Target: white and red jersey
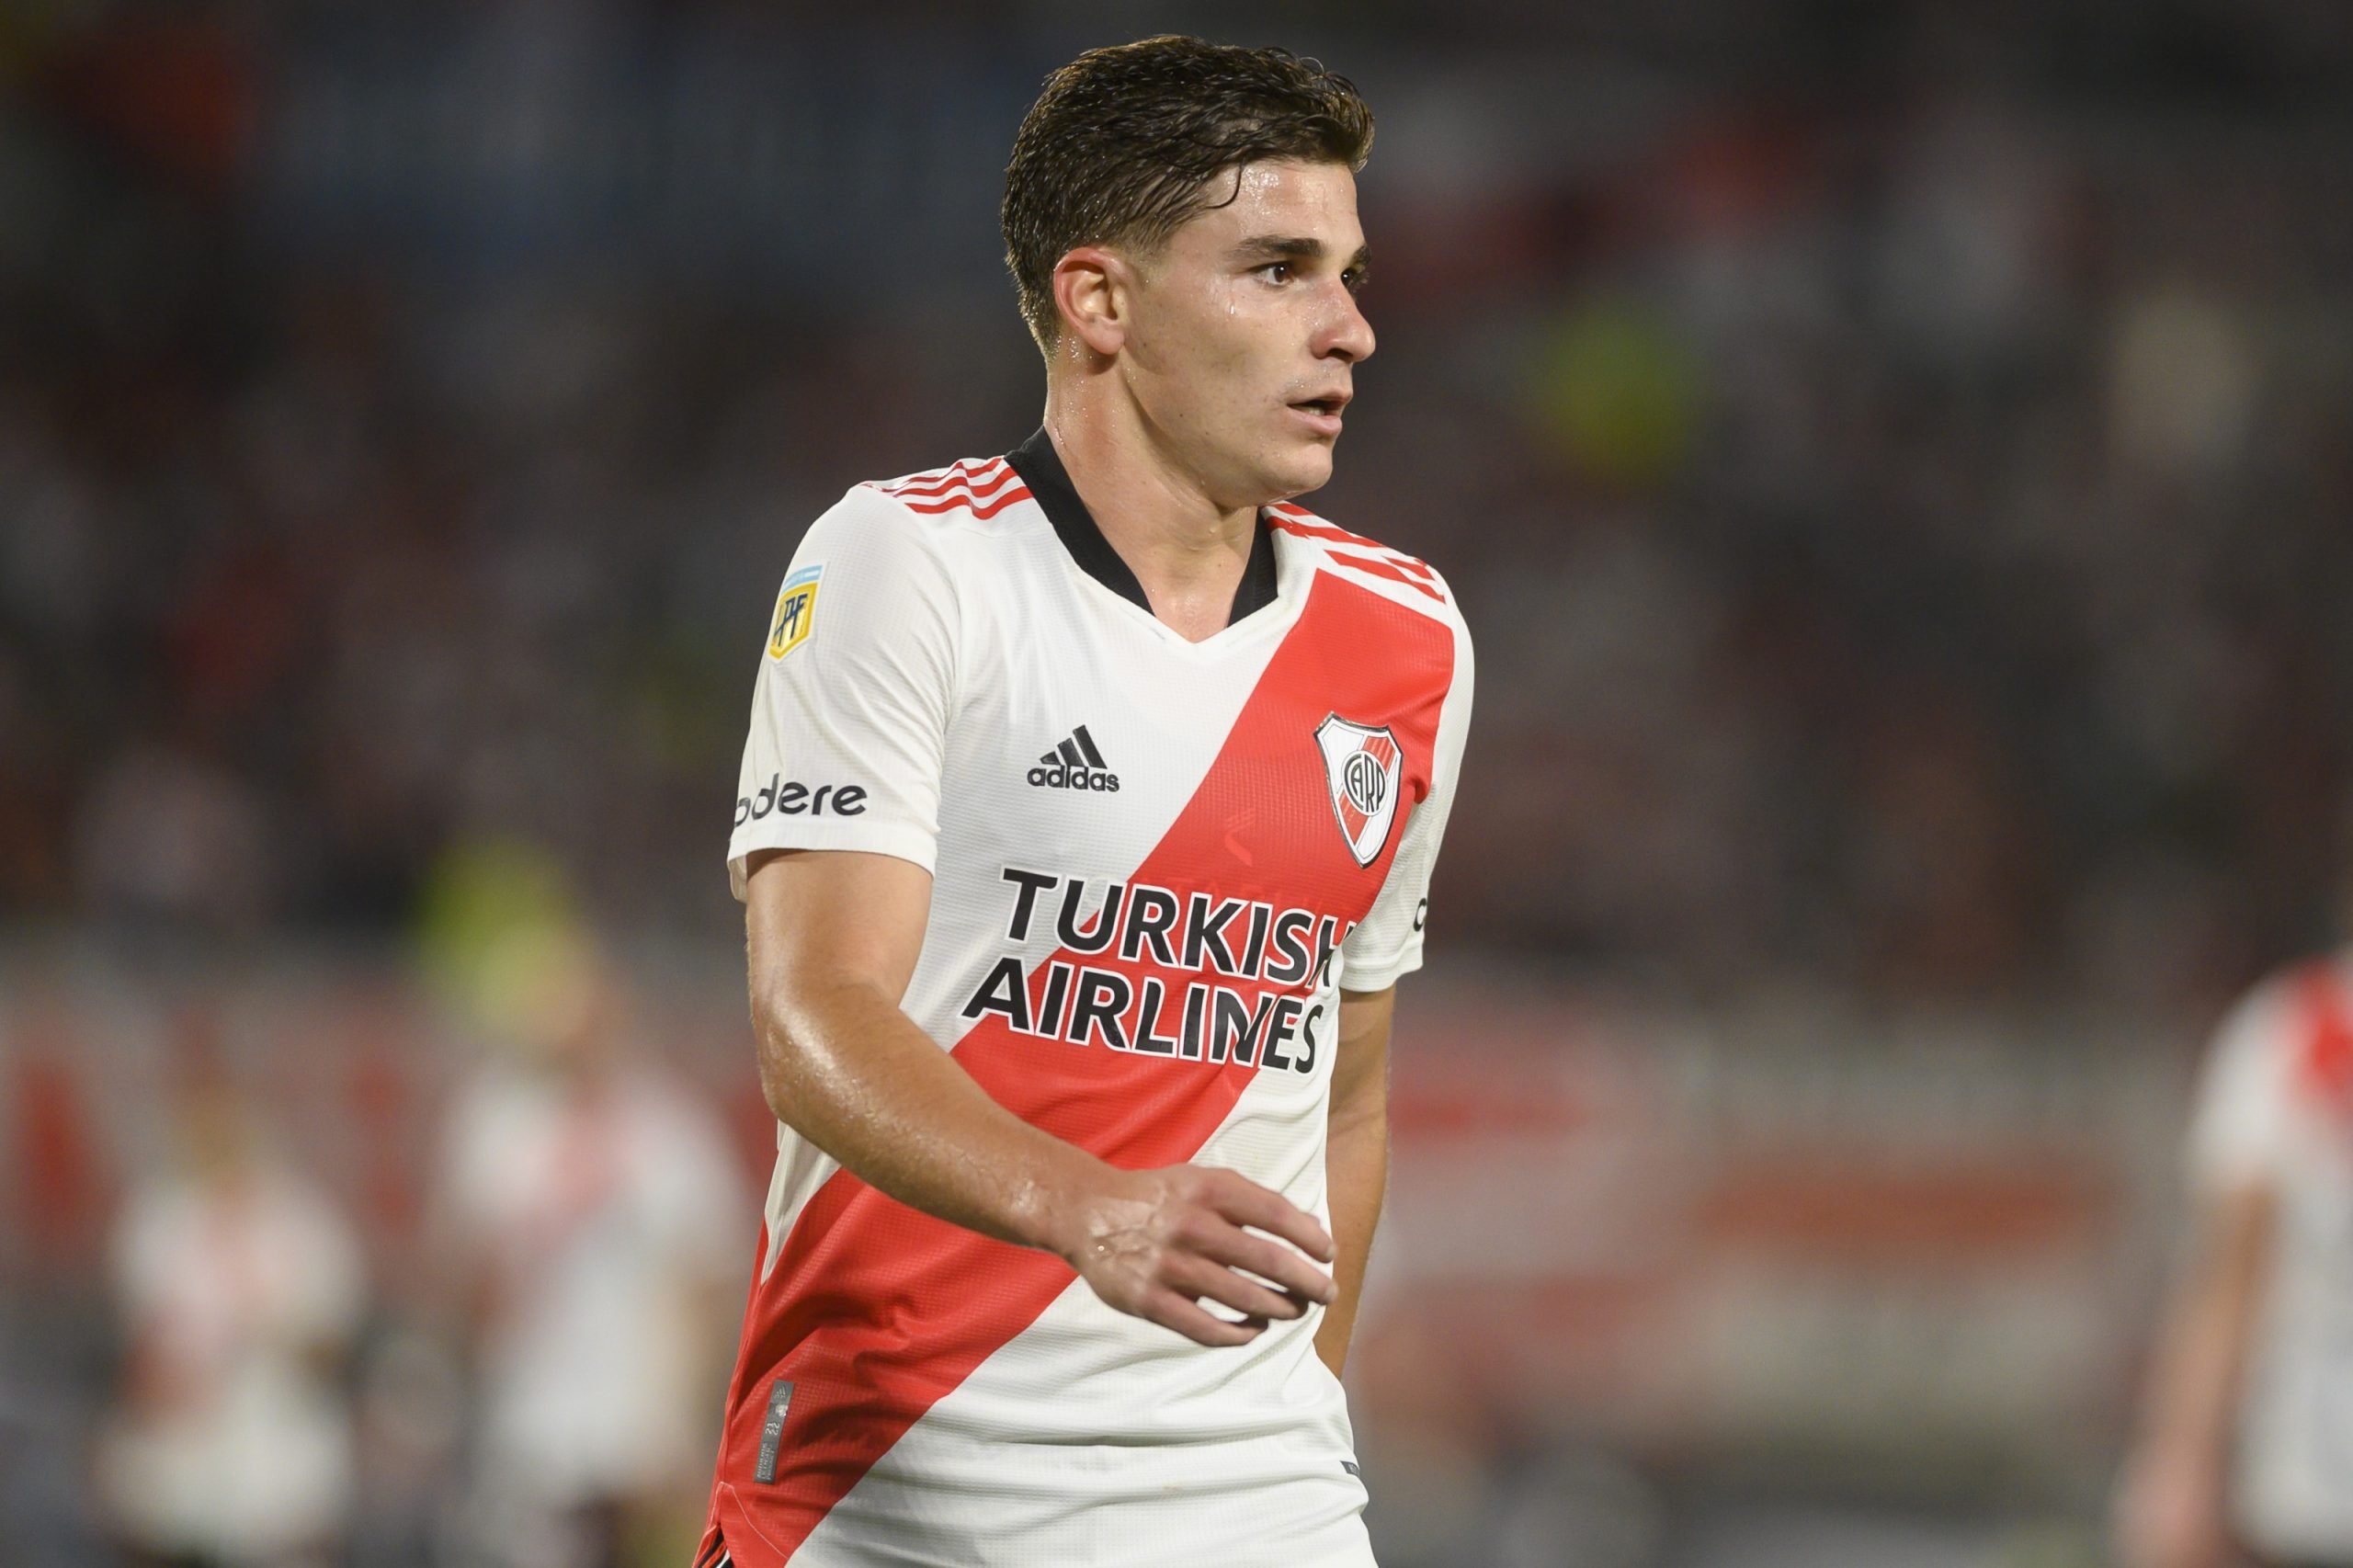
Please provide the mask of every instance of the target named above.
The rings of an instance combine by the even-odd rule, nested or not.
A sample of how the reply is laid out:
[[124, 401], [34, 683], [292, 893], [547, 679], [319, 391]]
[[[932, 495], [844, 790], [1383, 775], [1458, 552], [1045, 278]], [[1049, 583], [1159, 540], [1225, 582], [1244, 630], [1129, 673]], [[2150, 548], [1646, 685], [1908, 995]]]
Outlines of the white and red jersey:
[[2277, 1202], [2271, 1265], [2244, 1367], [2234, 1509], [2248, 1543], [2282, 1561], [2353, 1562], [2353, 957], [2294, 969], [2257, 988], [2223, 1025], [2210, 1053], [2190, 1134], [2192, 1184], [2209, 1199], [2252, 1187], [2268, 1189]]
[[[1472, 696], [1471, 645], [1448, 586], [1427, 566], [1286, 505], [1266, 509], [1229, 626], [1194, 643], [1153, 618], [1133, 575], [1095, 527], [1042, 432], [1012, 454], [853, 489], [810, 529], [785, 580], [761, 665], [728, 855], [739, 895], [750, 854], [782, 847], [878, 850], [932, 870], [930, 918], [903, 1008], [995, 1098], [1029, 1121], [1127, 1169], [1194, 1162], [1233, 1168], [1327, 1221], [1324, 1150], [1339, 987], [1378, 991], [1420, 965], [1427, 889], [1454, 789]], [[778, 1564], [1369, 1563], [1342, 1390], [1312, 1347], [1318, 1314], [1274, 1325], [1245, 1347], [1208, 1348], [1103, 1305], [1060, 1259], [977, 1234], [889, 1199], [782, 1127], [700, 1562]]]

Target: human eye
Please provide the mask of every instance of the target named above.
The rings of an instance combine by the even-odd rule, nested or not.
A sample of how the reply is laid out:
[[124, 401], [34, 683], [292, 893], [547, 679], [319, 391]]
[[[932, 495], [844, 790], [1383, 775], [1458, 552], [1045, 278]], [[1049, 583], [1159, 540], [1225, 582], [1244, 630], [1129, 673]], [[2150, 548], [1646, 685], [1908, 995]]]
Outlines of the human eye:
[[1256, 274], [1273, 283], [1281, 284], [1290, 280], [1295, 264], [1288, 259], [1280, 259], [1261, 264], [1253, 269]]

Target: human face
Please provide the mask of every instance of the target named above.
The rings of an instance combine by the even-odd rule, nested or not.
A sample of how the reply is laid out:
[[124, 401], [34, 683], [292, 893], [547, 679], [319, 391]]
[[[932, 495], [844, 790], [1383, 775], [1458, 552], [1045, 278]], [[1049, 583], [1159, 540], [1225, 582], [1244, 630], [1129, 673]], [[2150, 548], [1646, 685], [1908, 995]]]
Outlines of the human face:
[[[1150, 435], [1166, 457], [1222, 508], [1254, 506], [1318, 488], [1328, 482], [1356, 364], [1372, 354], [1376, 341], [1356, 299], [1369, 267], [1352, 172], [1339, 164], [1276, 160], [1243, 165], [1233, 199], [1188, 219], [1156, 255], [1138, 258], [1132, 312], [1118, 365]], [[1230, 170], [1212, 180], [1211, 200], [1237, 176]]]

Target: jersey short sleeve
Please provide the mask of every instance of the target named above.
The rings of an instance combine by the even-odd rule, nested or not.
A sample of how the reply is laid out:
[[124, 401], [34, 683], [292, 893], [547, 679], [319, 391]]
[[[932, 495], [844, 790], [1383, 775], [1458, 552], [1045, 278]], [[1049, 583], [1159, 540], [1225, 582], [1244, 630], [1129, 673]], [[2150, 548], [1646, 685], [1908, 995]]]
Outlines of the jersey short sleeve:
[[1468, 631], [1456, 621], [1454, 665], [1435, 738], [1430, 795], [1411, 814], [1384, 883], [1370, 910], [1342, 947], [1341, 983], [1350, 991], [1381, 991], [1422, 966], [1429, 885], [1454, 798], [1472, 708], [1474, 666]]
[[887, 854], [934, 869], [945, 736], [957, 668], [957, 599], [935, 529], [888, 497], [859, 486], [821, 517], [806, 534], [776, 598], [759, 665], [727, 855], [735, 896], [744, 897], [748, 856], [762, 849], [850, 849]]
[[2275, 979], [2242, 1002], [2223, 1022], [2208, 1051], [2196, 1093], [2187, 1146], [2191, 1190], [2209, 1197], [2276, 1180], [2293, 1140], [2294, 1097], [2292, 1077], [2298, 1044], [2299, 1006], [2292, 988]]

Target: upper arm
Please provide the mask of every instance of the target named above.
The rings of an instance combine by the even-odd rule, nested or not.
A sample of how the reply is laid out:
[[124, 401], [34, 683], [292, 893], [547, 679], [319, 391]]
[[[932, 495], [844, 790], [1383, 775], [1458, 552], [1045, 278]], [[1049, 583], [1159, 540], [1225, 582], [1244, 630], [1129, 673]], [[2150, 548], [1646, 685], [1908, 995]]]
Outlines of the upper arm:
[[2237, 1189], [2271, 1184], [2294, 1137], [2295, 1081], [2300, 1017], [2292, 989], [2276, 981], [2260, 987], [2230, 1014], [2208, 1049], [2196, 1090], [2187, 1143], [2188, 1174], [2193, 1196], [2203, 1203]]
[[755, 853], [745, 878], [748, 987], [759, 1079], [765, 1099], [780, 1120], [801, 1128], [795, 1108], [802, 1104], [810, 1073], [824, 1074], [827, 1051], [839, 1044], [824, 1022], [846, 1003], [872, 1016], [899, 1005], [915, 968], [927, 918], [931, 879], [927, 870], [896, 856], [858, 851], [787, 851]]
[[2214, 1284], [2247, 1300], [2255, 1298], [2268, 1271], [2279, 1203], [2278, 1189], [2269, 1182], [2251, 1181], [2206, 1198], [2200, 1204], [2193, 1223], [2192, 1267]]
[[916, 963], [928, 915], [932, 876], [923, 868], [897, 856], [858, 851], [761, 851], [751, 855], [745, 889], [747, 959], [754, 1012], [767, 1021], [789, 1018], [796, 1000], [813, 989], [846, 985], [870, 986], [894, 1006], [903, 996]]
[[2217, 1032], [2202, 1066], [2187, 1144], [2191, 1204], [2188, 1278], [2213, 1298], [2236, 1303], [2241, 1313], [2254, 1299], [2268, 1266], [2279, 1188], [2298, 1135], [2296, 1072], [2310, 1027], [2294, 985], [2277, 980], [2259, 988], [2233, 1012]]
[[1336, 1121], [1385, 1111], [1389, 1044], [1392, 1023], [1394, 990], [1392, 986], [1372, 992], [1341, 991], [1336, 1048], [1332, 1070], [1331, 1115]]

